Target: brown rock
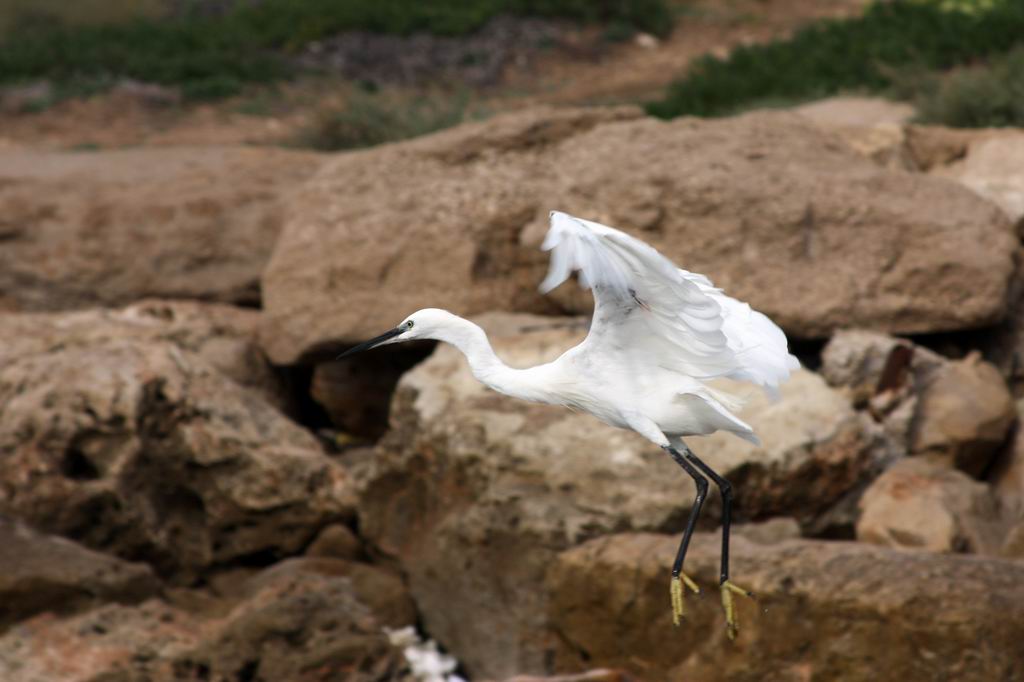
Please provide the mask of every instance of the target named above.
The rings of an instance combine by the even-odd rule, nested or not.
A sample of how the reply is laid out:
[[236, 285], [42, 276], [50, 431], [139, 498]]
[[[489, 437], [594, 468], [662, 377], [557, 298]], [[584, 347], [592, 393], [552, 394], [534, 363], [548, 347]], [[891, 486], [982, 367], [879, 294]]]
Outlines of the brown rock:
[[980, 476], [1004, 442], [1016, 416], [1011, 394], [998, 370], [975, 352], [960, 360], [950, 360], [905, 340], [865, 331], [844, 331], [836, 334], [823, 351], [822, 374], [830, 384], [846, 392], [855, 405], [867, 407], [902, 451], [943, 459], [975, 476]]
[[238, 148], [146, 149], [76, 153], [6, 150], [0, 156], [0, 297], [20, 310], [52, 310], [123, 304], [148, 296], [177, 297], [252, 303], [260, 301], [258, 281], [284, 218], [278, 197], [314, 172], [323, 158], [314, 154], [264, 148]]
[[[113, 605], [61, 620], [49, 615], [35, 617], [0, 637], [0, 677], [7, 682], [38, 682], [42, 680], [147, 682], [167, 680], [295, 680], [299, 682], [372, 682], [404, 679], [401, 653], [392, 649], [382, 630], [383, 622], [360, 599], [351, 577], [322, 570], [324, 561], [296, 561], [272, 568], [250, 582], [247, 597], [224, 613], [190, 612], [153, 600], [136, 607]], [[392, 600], [409, 598], [399, 591], [389, 596]]]
[[539, 677], [531, 675], [509, 677], [505, 682], [632, 682], [635, 678], [621, 670], [598, 669], [582, 673]]
[[920, 457], [899, 460], [869, 486], [860, 501], [862, 514], [857, 524], [857, 540], [888, 546], [924, 549], [936, 552], [968, 552], [997, 554], [1003, 541], [1004, 530], [999, 507], [990, 488], [960, 472]]
[[108, 602], [135, 603], [154, 595], [160, 590], [160, 583], [147, 565], [124, 561], [92, 551], [65, 539], [40, 534], [15, 521], [0, 518], [0, 601], [3, 605], [0, 615], [0, 630], [20, 620], [44, 611], [65, 612]]
[[903, 124], [914, 116], [915, 112], [914, 108], [908, 104], [875, 97], [841, 96], [833, 96], [794, 107], [793, 111], [819, 124], [830, 128], [839, 127], [869, 127], [884, 124]]
[[[145, 559], [164, 575], [187, 583], [206, 568], [247, 557], [284, 555], [300, 551], [323, 524], [352, 515], [352, 498], [344, 470], [325, 456], [313, 436], [291, 422], [267, 400], [217, 370], [244, 345], [230, 334], [171, 333], [151, 316], [132, 309], [118, 313], [72, 313], [64, 315], [7, 316], [4, 334], [17, 339], [0, 347], [0, 448], [6, 462], [0, 473], [0, 512], [22, 517], [33, 525], [130, 559]], [[134, 325], [146, 331], [124, 332]]]
[[[1001, 501], [1006, 507], [1018, 510], [1024, 515], [1024, 428], [1022, 422], [1018, 420], [1014, 433], [1000, 457], [994, 466], [989, 479]], [[1018, 401], [1017, 406], [1018, 416], [1024, 407], [1024, 401]]]
[[65, 618], [45, 614], [23, 622], [0, 637], [0, 677], [7, 682], [98, 682], [105, 680], [124, 682], [175, 680], [173, 668], [169, 661], [198, 645], [205, 633], [204, 623], [191, 615], [155, 599], [136, 606], [110, 604], [88, 612]]
[[4, 314], [0, 328], [0, 360], [48, 348], [108, 343], [129, 340], [170, 342], [180, 349], [197, 355], [220, 373], [244, 387], [253, 389], [268, 401], [284, 410], [291, 408], [286, 389], [256, 343], [255, 336], [260, 315], [258, 311], [223, 304], [151, 299], [140, 301], [120, 309], [96, 309], [71, 313]]
[[990, 131], [978, 136], [967, 146], [963, 158], [940, 169], [937, 173], [954, 179], [1002, 208], [1012, 222], [1024, 226], [1024, 132], [1017, 130], [1006, 130], [1001, 132]]
[[[388, 678], [402, 668], [401, 655], [390, 647], [382, 627], [386, 623], [360, 601], [349, 577], [331, 575], [330, 571], [310, 570], [310, 560], [296, 560], [270, 570], [254, 582], [251, 596], [232, 610], [221, 625], [191, 651], [175, 656], [175, 670], [201, 678], [206, 670], [212, 679], [299, 680], [368, 682]], [[407, 598], [403, 590], [393, 595], [378, 594], [378, 598]], [[408, 617], [413, 617], [410, 603]], [[403, 617], [401, 625], [410, 622]]]
[[587, 666], [621, 667], [646, 680], [781, 680], [836, 679], [849, 680], [1016, 679], [1024, 674], [1018, 643], [1024, 632], [1024, 564], [1003, 560], [904, 552], [845, 542], [792, 541], [772, 546], [755, 545], [738, 538], [733, 545], [733, 580], [757, 593], [759, 601], [739, 600], [740, 633], [735, 643], [728, 642], [717, 592], [718, 537], [697, 534], [687, 560], [688, 571], [709, 594], [702, 600], [687, 595], [687, 618], [678, 629], [671, 625], [668, 598], [668, 568], [678, 540], [670, 535], [627, 534], [600, 538], [562, 553], [552, 565], [546, 581], [550, 602], [548, 627], [559, 633], [551, 667], [564, 670]]
[[322, 557], [302, 557], [289, 559], [278, 563], [249, 580], [245, 586], [246, 593], [250, 596], [259, 592], [269, 585], [299, 583], [308, 579], [315, 583], [324, 579], [345, 578], [349, 581], [349, 589], [355, 598], [368, 607], [383, 627], [397, 628], [412, 624], [417, 620], [415, 607], [400, 577], [394, 572], [380, 566], [355, 561]]
[[444, 306], [461, 315], [496, 309], [539, 312], [588, 310], [590, 297], [561, 291], [553, 298], [541, 298], [536, 288], [547, 264], [539, 249], [549, 209], [558, 208], [620, 227], [650, 242], [687, 269], [705, 273], [727, 291], [771, 315], [797, 336], [826, 336], [837, 328], [857, 325], [899, 332], [953, 330], [990, 324], [1002, 318], [1016, 243], [1010, 223], [995, 206], [946, 180], [882, 169], [799, 115], [759, 111], [731, 119], [662, 121], [637, 117], [633, 110], [526, 111], [400, 144], [336, 157], [293, 198], [290, 218], [262, 280], [267, 315], [261, 338], [272, 360], [285, 365], [330, 346], [363, 340], [388, 328], [419, 307]]
[[[479, 385], [456, 349], [441, 345], [430, 358], [402, 377], [393, 407], [392, 428], [375, 455], [354, 472], [360, 480], [360, 531], [366, 540], [400, 561], [429, 633], [447, 646], [473, 675], [498, 677], [543, 672], [547, 636], [542, 623], [546, 596], [536, 588], [556, 552], [594, 536], [629, 529], [681, 531], [693, 499], [693, 482], [660, 450], [633, 433], [605, 426], [590, 416], [506, 398]], [[712, 466], [736, 481], [739, 519], [786, 512], [809, 517], [830, 505], [874, 466], [874, 436], [845, 400], [810, 372], [799, 372], [783, 388], [782, 402], [772, 405], [755, 396], [741, 415], [760, 431], [765, 445], [759, 450], [736, 438], [693, 439], [692, 446]], [[493, 314], [476, 318], [490, 334], [497, 353], [513, 366], [526, 366], [555, 358], [584, 333], [570, 321], [521, 315]], [[716, 499], [707, 506], [704, 521], [713, 526], [717, 519]]]
[[1013, 559], [1024, 559], [1024, 517], [1022, 517], [1011, 527], [1004, 540], [1003, 545], [1000, 551], [1001, 556]]
[[801, 528], [798, 522], [794, 519], [786, 517], [778, 517], [755, 523], [737, 524], [732, 527], [732, 533], [739, 535], [754, 543], [770, 545], [801, 537]]
[[1010, 427], [1016, 419], [1016, 412], [1011, 394], [997, 369], [975, 353], [962, 360], [949, 362], [938, 370], [921, 392], [916, 422], [910, 442], [911, 452], [937, 454], [949, 459], [958, 467], [978, 477], [987, 467], [996, 451], [1005, 440]]
[[344, 559], [352, 561], [360, 559], [363, 553], [362, 543], [355, 533], [346, 526], [341, 524], [331, 524], [324, 528], [306, 550], [306, 556], [323, 558]]

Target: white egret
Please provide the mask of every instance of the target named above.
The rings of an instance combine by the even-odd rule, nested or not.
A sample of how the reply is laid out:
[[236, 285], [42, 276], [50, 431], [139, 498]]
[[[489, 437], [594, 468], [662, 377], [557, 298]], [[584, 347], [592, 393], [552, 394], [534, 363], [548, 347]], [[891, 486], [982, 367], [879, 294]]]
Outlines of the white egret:
[[430, 339], [451, 343], [466, 356], [475, 378], [500, 393], [529, 401], [566, 406], [589, 413], [607, 424], [634, 431], [664, 449], [696, 482], [696, 495], [673, 566], [670, 589], [673, 620], [677, 625], [684, 614], [683, 585], [699, 593], [697, 586], [682, 570], [687, 548], [708, 489], [707, 475], [719, 488], [723, 502], [720, 589], [730, 639], [737, 633], [733, 594], [751, 594], [729, 580], [729, 537], [733, 497], [731, 485], [695, 455], [681, 439], [723, 430], [758, 444], [753, 429], [732, 413], [742, 402], [730, 390], [736, 382], [750, 382], [773, 395], [798, 365], [779, 326], [746, 304], [727, 296], [706, 277], [680, 269], [651, 246], [610, 227], [557, 212], [550, 213], [550, 229], [541, 248], [551, 251], [550, 270], [540, 289], [548, 293], [578, 270], [581, 285], [592, 290], [595, 300], [593, 319], [585, 340], [550, 363], [526, 369], [509, 368], [496, 356], [483, 330], [473, 323], [441, 309], [423, 309], [412, 314], [391, 331], [347, 351], [341, 357], [378, 346], [415, 339]]

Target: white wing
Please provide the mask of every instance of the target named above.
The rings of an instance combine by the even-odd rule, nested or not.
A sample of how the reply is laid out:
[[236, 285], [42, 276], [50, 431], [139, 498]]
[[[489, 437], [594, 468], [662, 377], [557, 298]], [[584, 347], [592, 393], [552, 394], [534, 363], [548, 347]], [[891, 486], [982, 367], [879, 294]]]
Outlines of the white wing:
[[618, 230], [559, 212], [551, 212], [551, 226], [542, 248], [552, 251], [550, 269], [540, 289], [547, 293], [578, 270], [581, 285], [594, 291], [595, 311], [588, 342], [634, 365], [653, 365], [701, 380], [724, 378], [753, 382], [775, 397], [779, 386], [800, 363], [788, 352], [786, 335], [764, 315], [721, 292], [706, 277], [679, 269], [652, 247]]

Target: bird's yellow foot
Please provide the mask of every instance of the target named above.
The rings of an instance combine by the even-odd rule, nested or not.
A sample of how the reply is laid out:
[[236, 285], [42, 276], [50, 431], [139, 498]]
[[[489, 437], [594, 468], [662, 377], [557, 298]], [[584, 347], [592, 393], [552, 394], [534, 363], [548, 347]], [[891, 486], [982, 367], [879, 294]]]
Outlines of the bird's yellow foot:
[[738, 631], [738, 624], [735, 607], [733, 600], [733, 593], [751, 598], [755, 597], [753, 593], [734, 584], [731, 581], [727, 580], [720, 585], [722, 603], [726, 616], [726, 621], [727, 633], [730, 640], [734, 640]]
[[696, 583], [685, 574], [679, 576], [673, 575], [670, 587], [673, 621], [674, 625], [679, 626], [681, 621], [685, 614], [684, 605], [684, 585], [696, 594], [700, 594], [700, 590]]

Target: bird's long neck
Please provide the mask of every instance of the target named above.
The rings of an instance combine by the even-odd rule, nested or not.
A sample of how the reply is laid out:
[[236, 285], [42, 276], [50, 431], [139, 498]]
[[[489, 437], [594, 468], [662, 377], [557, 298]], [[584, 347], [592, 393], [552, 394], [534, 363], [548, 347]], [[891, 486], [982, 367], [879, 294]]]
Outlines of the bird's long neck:
[[436, 335], [438, 340], [448, 342], [460, 350], [466, 357], [473, 374], [478, 380], [496, 391], [525, 400], [544, 402], [548, 402], [547, 397], [535, 380], [533, 369], [517, 369], [507, 366], [495, 353], [484, 331], [477, 325], [463, 318], [455, 317], [450, 326]]

